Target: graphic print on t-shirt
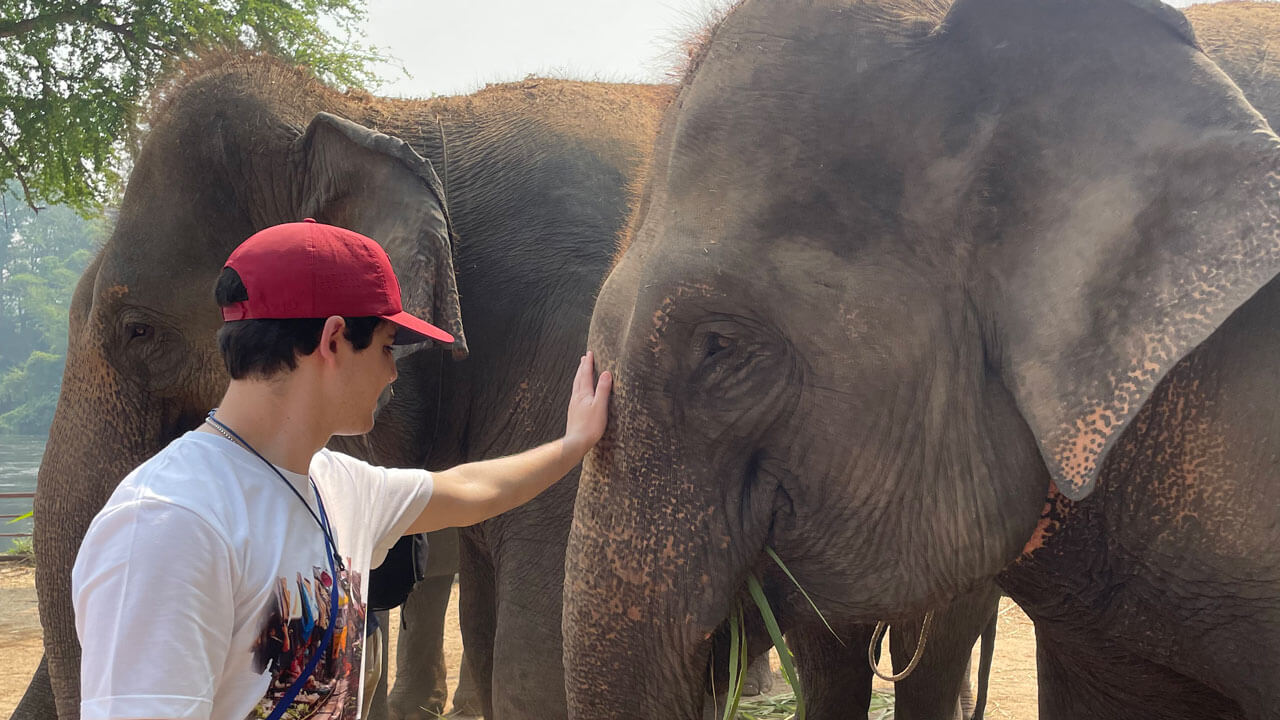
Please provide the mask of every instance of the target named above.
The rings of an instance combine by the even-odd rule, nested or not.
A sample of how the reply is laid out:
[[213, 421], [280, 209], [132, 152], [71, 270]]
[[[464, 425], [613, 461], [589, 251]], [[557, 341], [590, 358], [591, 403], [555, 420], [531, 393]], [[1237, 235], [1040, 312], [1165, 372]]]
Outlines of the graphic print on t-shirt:
[[[246, 720], [265, 720], [307, 665], [326, 632], [330, 618], [331, 578], [327, 568], [313, 567], [309, 578], [298, 572], [294, 579], [278, 578], [272, 610], [254, 646], [254, 670], [260, 673], [269, 672], [271, 678], [267, 693]], [[286, 720], [339, 720], [357, 717], [365, 623], [365, 608], [361, 595], [361, 577], [359, 572], [340, 570], [338, 593], [339, 606], [333, 634], [324, 656], [282, 717]]]

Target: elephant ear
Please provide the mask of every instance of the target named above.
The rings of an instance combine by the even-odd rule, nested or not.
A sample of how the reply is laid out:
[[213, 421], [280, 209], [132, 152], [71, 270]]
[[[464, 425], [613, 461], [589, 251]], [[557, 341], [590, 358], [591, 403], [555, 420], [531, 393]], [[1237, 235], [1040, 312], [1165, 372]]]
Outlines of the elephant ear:
[[291, 172], [302, 181], [295, 185], [295, 204], [299, 216], [354, 230], [382, 244], [401, 283], [404, 310], [451, 333], [456, 338], [452, 348], [455, 359], [465, 358], [468, 352], [462, 322], [453, 261], [454, 236], [442, 185], [430, 162], [415, 152], [406, 142], [325, 112], [318, 113], [290, 149]]
[[983, 272], [992, 272], [998, 348], [1005, 376], [1059, 489], [1071, 499], [1082, 499], [1092, 491], [1106, 454], [1167, 372], [1280, 271], [1280, 144], [1230, 80], [1200, 52], [1180, 12], [1148, 0], [961, 0], [953, 6], [937, 37], [957, 54], [949, 59], [990, 89], [985, 101], [998, 126], [988, 146], [982, 193], [986, 207], [976, 233]]

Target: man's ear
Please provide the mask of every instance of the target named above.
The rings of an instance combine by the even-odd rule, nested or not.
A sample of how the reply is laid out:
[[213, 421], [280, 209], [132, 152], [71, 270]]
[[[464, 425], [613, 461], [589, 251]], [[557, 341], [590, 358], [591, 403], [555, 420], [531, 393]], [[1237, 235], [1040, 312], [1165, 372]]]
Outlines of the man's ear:
[[338, 343], [342, 338], [345, 331], [345, 321], [343, 317], [334, 315], [327, 318], [320, 335], [320, 341], [317, 347], [317, 351], [322, 359], [330, 360], [336, 357]]

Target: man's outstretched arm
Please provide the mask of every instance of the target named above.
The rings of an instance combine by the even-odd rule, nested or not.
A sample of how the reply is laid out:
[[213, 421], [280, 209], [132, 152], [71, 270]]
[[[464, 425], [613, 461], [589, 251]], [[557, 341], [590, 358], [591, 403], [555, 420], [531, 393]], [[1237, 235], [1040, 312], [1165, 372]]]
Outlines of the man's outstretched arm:
[[428, 532], [442, 528], [472, 525], [523, 504], [569, 473], [602, 436], [607, 422], [608, 401], [612, 384], [611, 374], [604, 372], [596, 381], [593, 354], [589, 351], [582, 359], [575, 375], [564, 437], [515, 455], [460, 465], [434, 474], [434, 486], [430, 500], [421, 514], [409, 527], [405, 534]]

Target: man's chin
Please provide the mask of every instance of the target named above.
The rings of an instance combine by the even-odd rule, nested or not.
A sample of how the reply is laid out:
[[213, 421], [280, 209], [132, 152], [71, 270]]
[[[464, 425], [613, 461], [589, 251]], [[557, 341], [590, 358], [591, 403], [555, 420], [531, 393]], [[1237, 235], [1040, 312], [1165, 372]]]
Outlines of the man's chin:
[[339, 430], [332, 434], [336, 436], [358, 436], [367, 434], [372, 431], [376, 420], [376, 411], [373, 412], [367, 423]]

